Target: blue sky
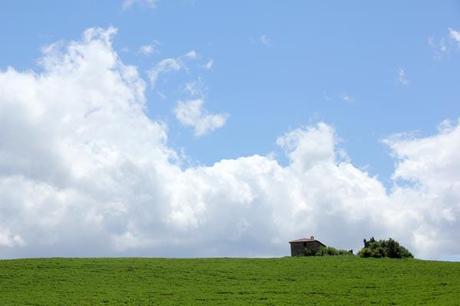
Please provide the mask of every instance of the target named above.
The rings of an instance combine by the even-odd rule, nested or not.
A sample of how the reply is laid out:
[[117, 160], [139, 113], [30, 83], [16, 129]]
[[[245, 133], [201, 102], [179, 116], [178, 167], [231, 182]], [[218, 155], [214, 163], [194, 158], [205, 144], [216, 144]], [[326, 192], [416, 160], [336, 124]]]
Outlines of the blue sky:
[[[460, 93], [456, 87], [460, 65], [459, 47], [451, 46], [450, 53], [440, 56], [428, 40], [438, 42], [448, 36], [448, 28], [460, 28], [460, 3], [456, 1], [413, 1], [364, 4], [359, 0], [343, 3], [294, 1], [290, 3], [258, 1], [247, 3], [184, 0], [180, 1], [156, 1], [155, 9], [138, 2], [125, 9], [120, 1], [80, 1], [71, 3], [59, 1], [6, 1], [0, 13], [0, 66], [27, 69], [34, 66], [42, 46], [61, 40], [75, 40], [88, 26], [117, 27], [119, 31], [114, 44], [123, 61], [137, 66], [141, 72], [148, 70], [160, 59], [179, 56], [194, 49], [204, 62], [210, 60], [214, 63], [212, 71], [193, 69], [184, 75], [170, 74], [162, 89], [169, 98], [163, 99], [151, 90], [147, 91], [149, 114], [154, 118], [164, 120], [170, 129], [170, 143], [176, 148], [183, 148], [187, 154], [200, 163], [211, 164], [221, 159], [276, 151], [275, 139], [287, 130], [318, 121], [325, 121], [335, 127], [346, 150], [354, 163], [387, 182], [393, 170], [393, 162], [381, 140], [395, 133], [412, 132], [422, 135], [433, 134], [441, 120], [458, 118]], [[185, 82], [200, 79], [205, 89], [207, 107], [213, 111], [229, 113], [229, 119], [223, 128], [203, 137], [197, 137], [177, 123], [171, 110], [176, 99], [182, 96]], [[138, 53], [139, 47], [157, 43], [158, 52], [146, 57]], [[402, 69], [408, 84], [403, 84], [397, 79]], [[262, 42], [263, 36], [268, 40], [267, 45]]]
[[[457, 234], [460, 229], [460, 160], [455, 156], [460, 148], [460, 90], [460, 1], [386, 1], [381, 3], [357, 1], [201, 1], [197, 0], [43, 1], [10, 0], [0, 3], [0, 156], [0, 220], [0, 257], [31, 256], [159, 255], [164, 256], [268, 256], [285, 254], [285, 241], [314, 233], [337, 247], [357, 248], [366, 235], [394, 236], [424, 258], [460, 258]], [[187, 242], [180, 237], [194, 233], [194, 241]], [[339, 238], [329, 224], [333, 224], [344, 235]], [[260, 236], [271, 242], [259, 245]]]

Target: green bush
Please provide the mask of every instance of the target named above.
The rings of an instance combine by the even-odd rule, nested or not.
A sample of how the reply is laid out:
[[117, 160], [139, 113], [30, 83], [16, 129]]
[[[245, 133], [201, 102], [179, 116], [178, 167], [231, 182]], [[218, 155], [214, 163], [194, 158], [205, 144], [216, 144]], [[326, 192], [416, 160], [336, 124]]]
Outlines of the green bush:
[[317, 251], [315, 250], [313, 250], [309, 248], [305, 248], [304, 250], [305, 256], [315, 256]]
[[364, 248], [359, 251], [358, 254], [361, 257], [368, 257], [381, 258], [385, 257], [394, 258], [413, 258], [413, 256], [408, 249], [402, 246], [396, 241], [391, 238], [387, 240], [375, 240], [373, 236], [368, 242], [365, 238], [364, 241]]
[[308, 256], [329, 256], [348, 255], [353, 255], [353, 254], [352, 250], [348, 251], [346, 250], [342, 250], [331, 247], [322, 247], [317, 250], [316, 251], [307, 249], [305, 251], [305, 255]]

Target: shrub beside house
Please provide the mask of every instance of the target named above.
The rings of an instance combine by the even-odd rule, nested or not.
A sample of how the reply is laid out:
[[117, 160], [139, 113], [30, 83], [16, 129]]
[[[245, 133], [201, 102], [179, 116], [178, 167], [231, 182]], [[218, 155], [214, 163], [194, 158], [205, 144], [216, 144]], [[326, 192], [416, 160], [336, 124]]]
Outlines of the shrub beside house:
[[313, 235], [309, 238], [301, 238], [296, 240], [290, 241], [291, 252], [291, 256], [323, 256], [346, 255], [353, 255], [352, 250], [348, 251], [344, 250], [339, 250], [332, 247], [327, 246], [318, 240], [315, 239]]
[[[372, 238], [368, 240], [364, 239], [364, 247], [357, 253], [361, 257], [366, 257], [381, 258], [385, 257], [392, 258], [414, 258], [410, 251], [391, 238], [387, 240], [375, 240], [373, 236]], [[342, 250], [327, 246], [312, 236], [309, 238], [302, 238], [290, 241], [291, 256], [324, 256], [347, 255], [353, 255], [353, 250]]]

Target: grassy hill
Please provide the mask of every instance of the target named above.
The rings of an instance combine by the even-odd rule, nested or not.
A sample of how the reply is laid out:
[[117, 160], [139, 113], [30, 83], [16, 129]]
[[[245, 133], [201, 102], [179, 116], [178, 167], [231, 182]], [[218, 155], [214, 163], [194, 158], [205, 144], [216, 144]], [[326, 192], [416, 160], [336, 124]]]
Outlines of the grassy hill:
[[0, 305], [108, 305], [151, 305], [164, 304], [168, 305], [205, 304], [299, 305], [303, 304], [316, 305], [344, 304], [359, 305], [381, 304], [388, 305], [460, 305], [460, 263], [439, 262], [415, 260], [365, 259], [349, 256], [337, 257], [284, 258], [270, 259], [152, 259], [134, 258], [112, 259], [33, 259], [0, 261]]

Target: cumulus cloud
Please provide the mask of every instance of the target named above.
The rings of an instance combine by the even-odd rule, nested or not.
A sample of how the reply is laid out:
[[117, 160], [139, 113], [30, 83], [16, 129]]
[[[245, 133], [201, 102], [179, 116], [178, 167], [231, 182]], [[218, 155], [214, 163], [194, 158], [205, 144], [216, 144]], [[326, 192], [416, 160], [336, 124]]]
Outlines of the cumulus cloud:
[[[421, 257], [453, 256], [460, 253], [460, 244], [457, 235], [460, 229], [460, 163], [458, 157], [460, 146], [460, 123], [443, 123], [438, 133], [430, 137], [410, 138], [393, 137], [385, 140], [395, 156], [394, 186], [389, 190], [375, 177], [356, 167], [348, 160], [342, 160], [335, 130], [332, 126], [322, 123], [289, 131], [277, 140], [289, 160], [284, 166], [271, 155], [255, 155], [219, 161], [209, 166], [183, 166], [177, 153], [167, 145], [167, 127], [149, 118], [145, 111], [145, 84], [135, 67], [124, 64], [113, 49], [111, 43], [116, 30], [92, 28], [86, 31], [80, 40], [50, 47], [40, 60], [41, 72], [22, 71], [11, 68], [0, 71], [0, 257], [65, 256], [276, 256], [289, 254], [288, 240], [313, 233], [325, 243], [342, 248], [359, 248], [363, 237], [395, 237]], [[183, 104], [203, 118], [202, 101]]]
[[395, 179], [412, 183], [408, 185], [397, 185], [391, 196], [392, 200], [401, 204], [401, 212], [395, 221], [399, 223], [399, 227], [406, 227], [408, 232], [412, 233], [413, 242], [419, 252], [423, 254], [436, 253], [435, 249], [444, 250], [439, 252], [458, 254], [458, 235], [460, 228], [460, 161], [457, 156], [460, 148], [460, 125], [458, 121], [454, 126], [448, 122], [444, 122], [440, 127], [439, 133], [430, 137], [409, 139], [398, 137], [385, 140], [397, 158], [397, 166], [393, 175]]
[[194, 99], [196, 100], [179, 101], [176, 106], [174, 110], [175, 115], [178, 121], [183, 125], [193, 127], [196, 136], [202, 136], [214, 130], [223, 127], [228, 117], [228, 114], [212, 114], [207, 112], [203, 107], [204, 100], [200, 99]]

